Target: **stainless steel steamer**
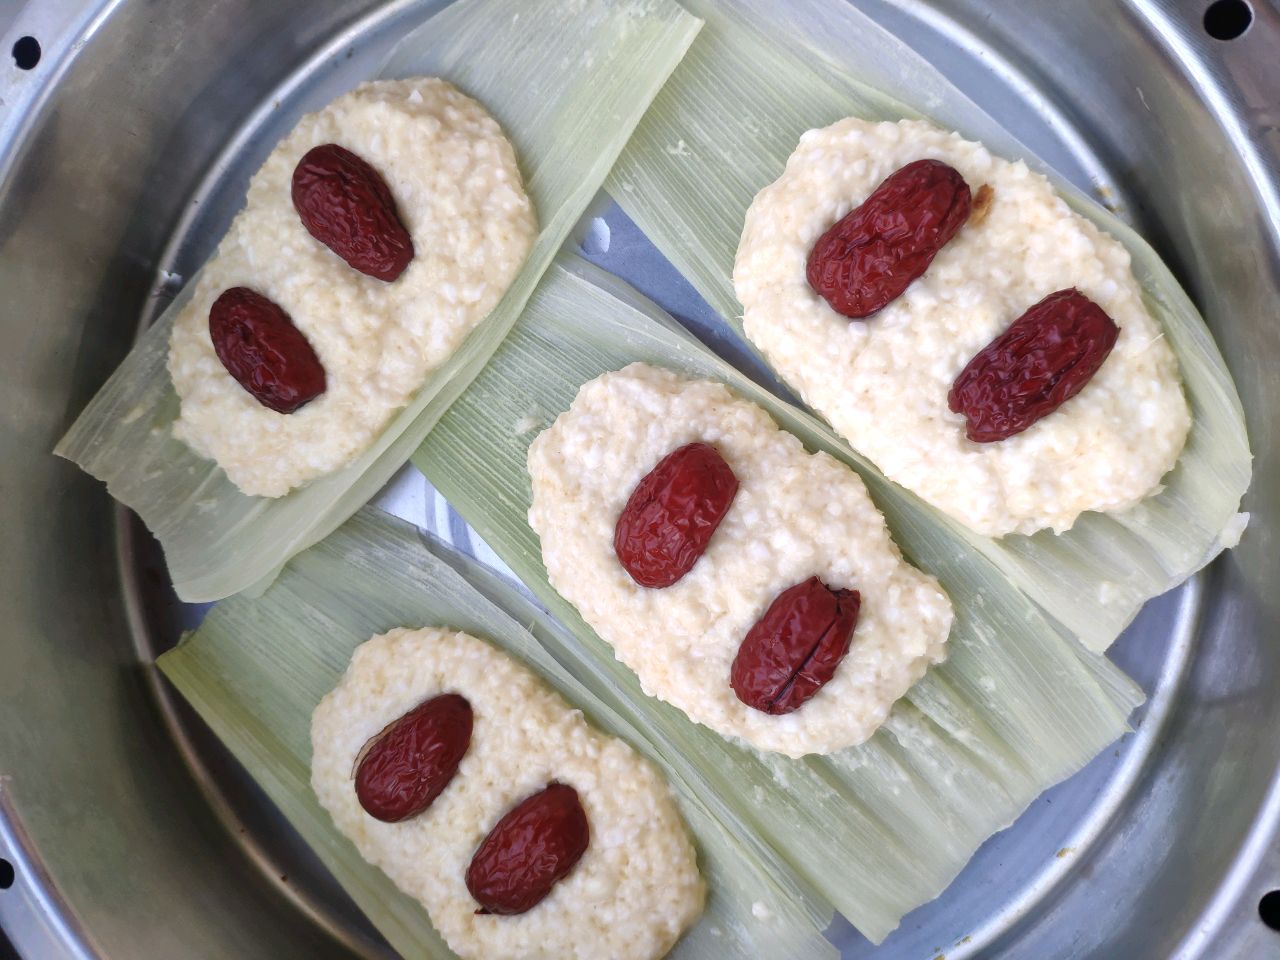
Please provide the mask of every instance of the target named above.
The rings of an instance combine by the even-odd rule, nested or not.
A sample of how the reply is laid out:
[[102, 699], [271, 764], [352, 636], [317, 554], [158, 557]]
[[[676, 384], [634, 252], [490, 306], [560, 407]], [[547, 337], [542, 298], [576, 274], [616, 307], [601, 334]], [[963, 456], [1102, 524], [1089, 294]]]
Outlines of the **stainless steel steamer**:
[[[294, 118], [368, 73], [378, 56], [432, 2], [357, 0], [0, 0], [0, 365], [0, 572], [0, 924], [26, 958], [374, 957], [388, 950], [255, 789], [147, 665], [199, 612], [174, 601], [154, 544], [97, 484], [48, 451], [127, 349], [135, 333], [211, 250], [242, 198], [246, 178]], [[1280, 870], [1280, 583], [1280, 424], [1280, 199], [1280, 9], [1273, 0], [1187, 0], [856, 0], [863, 9], [911, 41], [1033, 149], [1137, 222], [1178, 272], [1210, 321], [1242, 391], [1257, 459], [1249, 529], [1240, 547], [1182, 589], [1151, 604], [1112, 653], [1149, 691], [1136, 733], [1037, 802], [1015, 827], [991, 840], [946, 895], [910, 916], [874, 957], [1280, 958]], [[617, 211], [602, 206], [588, 249], [726, 350], [705, 308]], [[484, 556], [483, 548], [415, 474], [402, 475], [383, 502]], [[873, 955], [871, 946], [842, 924], [835, 931], [849, 958]]]

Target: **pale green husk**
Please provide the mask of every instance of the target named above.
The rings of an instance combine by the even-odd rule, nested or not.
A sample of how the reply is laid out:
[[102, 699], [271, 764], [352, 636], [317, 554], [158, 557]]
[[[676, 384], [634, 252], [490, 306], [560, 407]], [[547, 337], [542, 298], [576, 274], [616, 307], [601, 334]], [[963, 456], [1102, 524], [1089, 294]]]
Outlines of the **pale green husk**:
[[1061, 635], [1023, 594], [912, 498], [876, 474], [867, 474], [868, 487], [907, 557], [939, 578], [957, 608], [947, 662], [915, 686], [878, 734], [864, 746], [831, 756], [793, 760], [744, 749], [689, 721], [674, 707], [645, 697], [637, 680], [548, 582], [538, 539], [526, 521], [531, 495], [525, 455], [534, 435], [567, 408], [583, 382], [637, 360], [719, 380], [762, 407], [807, 445], [850, 462], [844, 447], [824, 424], [763, 390], [697, 343], [672, 320], [617, 279], [570, 257], [551, 267], [509, 338], [414, 456], [412, 460], [582, 644], [595, 689], [605, 685], [641, 707], [646, 728], [675, 746], [721, 795], [725, 815], [750, 826], [868, 937], [879, 942], [910, 909], [939, 895], [986, 837], [1008, 825], [1042, 790], [1071, 774], [1126, 730], [1126, 719], [1142, 695], [1120, 671]]
[[395, 626], [445, 625], [483, 637], [527, 664], [600, 729], [627, 740], [663, 767], [698, 846], [700, 867], [708, 883], [708, 909], [670, 955], [685, 960], [775, 957], [834, 960], [836, 953], [822, 935], [831, 909], [766, 848], [722, 817], [702, 799], [709, 793], [698, 772], [665, 741], [643, 735], [643, 718], [611, 688], [593, 694], [575, 676], [583, 670], [577, 645], [518, 589], [405, 523], [366, 507], [321, 543], [295, 557], [261, 598], [233, 597], [217, 605], [199, 629], [159, 659], [159, 666], [272, 799], [387, 940], [406, 958], [449, 958], [454, 956], [431, 926], [425, 910], [361, 857], [333, 825], [310, 788], [310, 716], [320, 699], [337, 684], [356, 645]]
[[181, 295], [139, 342], [55, 449], [107, 484], [112, 495], [138, 513], [161, 542], [177, 594], [188, 602], [217, 599], [270, 579], [290, 556], [328, 534], [372, 496], [407, 458], [454, 398], [466, 387], [513, 324], [540, 276], [594, 195], [637, 122], [696, 34], [700, 23], [669, 0], [582, 0], [568, 5], [557, 0], [460, 0], [410, 34], [391, 54], [383, 76], [436, 75], [449, 80], [480, 101], [499, 120], [515, 146], [541, 228], [528, 260], [500, 304], [394, 419], [373, 446], [347, 467], [277, 500], [242, 495], [215, 464], [201, 458], [170, 434], [179, 406], [165, 366], [173, 315], [187, 299]]
[[[1178, 356], [1194, 423], [1186, 448], [1160, 493], [1119, 515], [1085, 514], [1067, 534], [1013, 535], [997, 541], [972, 533], [934, 509], [928, 514], [980, 551], [1064, 627], [1093, 650], [1105, 650], [1148, 599], [1178, 585], [1238, 538], [1243, 518], [1236, 514], [1251, 477], [1251, 460], [1241, 406], [1229, 372], [1196, 309], [1154, 251], [1128, 226], [1056, 175], [907, 46], [842, 0], [799, 0], [783, 5], [754, 0], [691, 0], [685, 5], [707, 21], [704, 30], [637, 130], [605, 187], [716, 310], [741, 333], [740, 312], [730, 277], [746, 209], [756, 192], [776, 179], [803, 132], [851, 115], [886, 120], [922, 116], [984, 142], [999, 155], [1024, 159], [1047, 174], [1073, 207], [1126, 245], [1150, 310], [1161, 322]], [[861, 473], [876, 469], [865, 458], [856, 459]]]

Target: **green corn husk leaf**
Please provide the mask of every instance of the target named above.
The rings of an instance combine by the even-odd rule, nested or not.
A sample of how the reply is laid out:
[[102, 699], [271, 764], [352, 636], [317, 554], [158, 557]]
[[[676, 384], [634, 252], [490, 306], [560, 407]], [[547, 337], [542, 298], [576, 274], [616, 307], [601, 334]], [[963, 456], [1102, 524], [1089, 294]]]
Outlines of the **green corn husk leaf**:
[[310, 717], [319, 700], [338, 683], [357, 644], [396, 626], [445, 625], [482, 637], [524, 662], [602, 730], [625, 739], [663, 767], [698, 846], [700, 866], [708, 883], [708, 910], [670, 954], [683, 960], [773, 957], [834, 960], [836, 953], [822, 935], [831, 910], [765, 846], [731, 832], [685, 777], [699, 773], [643, 734], [633, 704], [617, 699], [615, 690], [596, 695], [575, 678], [575, 643], [514, 586], [408, 524], [367, 507], [322, 542], [295, 557], [261, 598], [233, 597], [217, 605], [200, 628], [159, 659], [159, 666], [256, 780], [393, 947], [406, 957], [454, 958], [432, 926], [424, 909], [366, 861], [333, 825], [310, 788]]
[[617, 279], [571, 257], [550, 268], [515, 329], [465, 395], [458, 400], [413, 457], [413, 462], [581, 643], [593, 688], [609, 688], [642, 707], [645, 728], [691, 762], [721, 799], [721, 815], [756, 832], [871, 940], [883, 940], [906, 912], [940, 894], [986, 838], [1011, 823], [1042, 790], [1068, 776], [1126, 731], [1126, 719], [1142, 694], [1119, 670], [1061, 635], [1029, 600], [910, 496], [877, 475], [867, 475], [868, 488], [909, 560], [938, 577], [957, 608], [946, 665], [932, 669], [896, 708], [882, 730], [863, 746], [832, 755], [795, 760], [738, 746], [689, 721], [677, 708], [645, 696], [637, 680], [548, 582], [538, 539], [526, 521], [532, 495], [526, 464], [531, 418], [543, 427], [567, 408], [583, 382], [638, 360], [723, 382], [762, 407], [808, 446], [849, 462], [847, 451], [823, 423], [776, 398], [710, 352], [652, 304]]
[[[1127, 246], [1149, 310], [1160, 320], [1179, 359], [1193, 422], [1187, 446], [1161, 493], [1120, 514], [1085, 513], [1067, 534], [1010, 535], [997, 541], [974, 533], [931, 507], [930, 516], [985, 556], [1055, 620], [1093, 651], [1106, 650], [1146, 601], [1179, 584], [1239, 539], [1246, 517], [1236, 514], [1251, 477], [1251, 459], [1240, 401], [1227, 368], [1202, 318], [1160, 258], [1132, 229], [1053, 172], [953, 86], [920, 55], [843, 0], [796, 0], [784, 7], [759, 0], [691, 0], [685, 5], [707, 21], [704, 30], [637, 130], [605, 186], [623, 208], [704, 297], [742, 335], [741, 312], [730, 277], [746, 210], [757, 191], [776, 179], [803, 132], [851, 115], [884, 120], [922, 116], [983, 142], [997, 154], [1026, 161], [1048, 177], [1073, 208]], [[841, 442], [864, 475], [876, 468]]]
[[162, 544], [177, 594], [186, 601], [213, 600], [269, 581], [289, 557], [324, 537], [370, 498], [402, 464], [506, 335], [541, 275], [592, 198], [649, 103], [686, 50], [701, 24], [670, 0], [585, 0], [568, 6], [555, 0], [459, 0], [400, 42], [381, 73], [386, 77], [433, 75], [446, 78], [477, 99], [498, 119], [515, 146], [541, 229], [527, 261], [501, 302], [388, 426], [373, 446], [348, 466], [276, 500], [242, 495], [219, 468], [171, 436], [179, 405], [165, 365], [172, 320], [186, 299], [181, 294], [143, 337], [55, 449], [106, 483], [111, 494], [139, 514]]

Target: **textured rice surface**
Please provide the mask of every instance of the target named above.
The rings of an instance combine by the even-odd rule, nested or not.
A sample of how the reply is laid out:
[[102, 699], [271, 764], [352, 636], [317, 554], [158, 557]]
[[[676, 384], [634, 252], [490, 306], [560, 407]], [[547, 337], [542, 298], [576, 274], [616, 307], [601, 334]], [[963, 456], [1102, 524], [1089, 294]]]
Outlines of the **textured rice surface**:
[[[346, 465], [369, 446], [394, 415], [500, 300], [524, 261], [536, 233], [536, 220], [511, 147], [497, 123], [480, 105], [440, 79], [421, 78], [367, 83], [300, 121], [252, 179], [246, 205], [200, 275], [193, 298], [175, 320], [168, 367], [182, 403], [174, 433], [201, 454], [215, 460], [246, 494], [274, 497]], [[415, 245], [415, 258], [391, 284], [359, 273], [306, 232], [291, 202], [291, 177], [298, 160], [311, 148], [327, 142], [347, 147], [371, 164], [386, 181]], [[234, 286], [248, 286], [281, 305], [315, 349], [327, 373], [327, 392], [292, 414], [280, 414], [260, 404], [229, 375], [216, 356], [208, 330], [209, 309], [219, 293]]]
[[[689, 380], [663, 369], [636, 364], [586, 383], [568, 411], [534, 441], [528, 456], [534, 495], [529, 521], [539, 535], [550, 581], [636, 674], [647, 692], [678, 707], [692, 719], [759, 748], [795, 756], [830, 752], [864, 741], [880, 726], [895, 701], [943, 655], [953, 616], [951, 604], [934, 579], [905, 563], [858, 475], [826, 454], [808, 454], [794, 435], [781, 431], [764, 410], [731, 394], [721, 383]], [[715, 446], [736, 474], [740, 486], [729, 510], [694, 568], [670, 588], [652, 589], [637, 586], [616, 558], [612, 540], [615, 523], [634, 487], [668, 452], [696, 440]], [[742, 704], [729, 685], [730, 667], [746, 633], [781, 591], [815, 574], [830, 586], [858, 589], [863, 602], [850, 649], [831, 680], [794, 713], [773, 717]]]
[[[855, 448], [873, 460], [885, 474], [968, 526], [989, 536], [1069, 528], [1084, 510], [1120, 511], [1151, 494], [1182, 451], [1190, 421], [1173, 352], [1145, 307], [1124, 246], [1069, 209], [1043, 176], [992, 155], [982, 146], [923, 122], [878, 123], [849, 119], [803, 135], [782, 176], [758, 194], [748, 211], [734, 271], [735, 290], [744, 307], [744, 330], [781, 376]], [[806, 260], [818, 238], [897, 169], [918, 158], [940, 159], [960, 171], [974, 192], [985, 183], [994, 189], [994, 201], [985, 220], [966, 224], [903, 295], [867, 320], [853, 321], [838, 314], [807, 285]], [[1120, 326], [1119, 339], [1106, 362], [1078, 395], [1018, 436], [981, 445], [966, 439], [964, 417], [947, 409], [949, 388], [968, 361], [1031, 306], [1055, 291], [1073, 286], [1098, 303]]]
[[[620, 740], [599, 733], [527, 668], [487, 643], [467, 634], [438, 628], [400, 629], [375, 637], [358, 647], [341, 682], [318, 706], [312, 718], [312, 785], [321, 803], [361, 853], [427, 909], [432, 922], [463, 960], [599, 960], [649, 960], [664, 955], [702, 911], [705, 893], [693, 849], [668, 786], [653, 765]], [[564, 782], [577, 790], [589, 822], [590, 846], [573, 870], [534, 909], [516, 916], [479, 915], [463, 880], [474, 851], [505, 812], [552, 781]], [[383, 823], [364, 813], [354, 792], [353, 767], [363, 745], [383, 728], [429, 698], [448, 691], [466, 696], [475, 714], [472, 741], [451, 783], [423, 814], [399, 823]]]

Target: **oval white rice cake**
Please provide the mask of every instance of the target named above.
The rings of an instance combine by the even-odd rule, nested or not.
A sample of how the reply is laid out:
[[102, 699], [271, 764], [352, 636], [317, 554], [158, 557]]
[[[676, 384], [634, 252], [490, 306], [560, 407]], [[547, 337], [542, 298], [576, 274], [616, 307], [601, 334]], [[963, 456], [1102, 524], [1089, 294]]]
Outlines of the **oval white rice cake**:
[[[511, 146], [496, 121], [478, 104], [441, 79], [420, 78], [366, 83], [306, 117], [276, 147], [250, 183], [247, 202], [197, 280], [193, 297], [175, 319], [168, 365], [182, 408], [174, 433], [201, 455], [214, 459], [245, 494], [275, 497], [346, 465], [369, 447], [387, 424], [500, 300], [522, 265], [536, 235], [536, 219]], [[307, 232], [291, 202], [291, 179], [298, 160], [312, 147], [335, 142], [365, 159], [385, 179], [415, 246], [415, 257], [396, 280], [389, 283], [359, 273]], [[215, 354], [208, 330], [209, 308], [220, 293], [236, 285], [252, 288], [282, 307], [315, 350], [327, 374], [327, 391], [294, 413], [280, 414], [260, 404], [229, 375]]]
[[[761, 749], [794, 756], [832, 752], [866, 740], [886, 718], [892, 706], [943, 655], [953, 616], [950, 601], [933, 579], [905, 562], [858, 475], [825, 453], [809, 454], [793, 435], [780, 430], [764, 410], [733, 395], [726, 387], [640, 363], [584, 384], [568, 411], [533, 441], [528, 460], [533, 492], [529, 521], [539, 536], [550, 581], [637, 675], [647, 693], [673, 704], [695, 721]], [[702, 557], [680, 581], [661, 590], [636, 585], [620, 564], [613, 549], [614, 526], [634, 487], [668, 452], [698, 440], [715, 446], [736, 474], [740, 489]], [[861, 609], [848, 653], [829, 682], [794, 713], [772, 716], [744, 705], [730, 688], [730, 668], [745, 635], [781, 591], [815, 574], [831, 587], [860, 591]]]
[[[650, 960], [664, 955], [702, 911], [705, 894], [694, 851], [670, 790], [656, 768], [622, 741], [596, 731], [530, 670], [484, 641], [464, 633], [438, 628], [399, 628], [360, 644], [342, 681], [320, 703], [312, 716], [312, 785], [323, 807], [366, 859], [384, 871], [405, 893], [421, 902], [452, 949], [465, 960], [598, 960]], [[474, 852], [504, 813], [554, 780], [575, 788], [589, 821], [590, 844], [578, 864], [531, 911], [515, 916], [481, 915], [464, 882]], [[475, 713], [472, 741], [451, 782], [424, 813], [399, 823], [385, 823], [367, 815], [358, 802], [353, 782], [354, 761], [367, 741], [414, 707], [440, 693], [464, 695]]]
[[[747, 213], [734, 271], [735, 290], [744, 307], [744, 330], [782, 377], [846, 439], [891, 478], [979, 533], [992, 536], [1069, 528], [1083, 511], [1121, 511], [1154, 492], [1183, 449], [1190, 421], [1173, 351], [1145, 306], [1123, 245], [1068, 208], [1043, 176], [993, 155], [982, 146], [921, 121], [881, 122], [850, 119], [804, 134], [780, 178], [757, 195]], [[975, 194], [983, 183], [994, 189], [993, 202], [985, 218], [967, 223], [904, 294], [867, 320], [851, 320], [837, 313], [807, 284], [806, 263], [816, 240], [898, 168], [923, 157], [945, 161], [961, 173]], [[948, 391], [967, 362], [1028, 309], [1052, 292], [1075, 286], [1110, 315], [1119, 327], [1118, 343], [1082, 392], [1025, 431], [1001, 442], [978, 444], [966, 439], [964, 416], [948, 410]]]

